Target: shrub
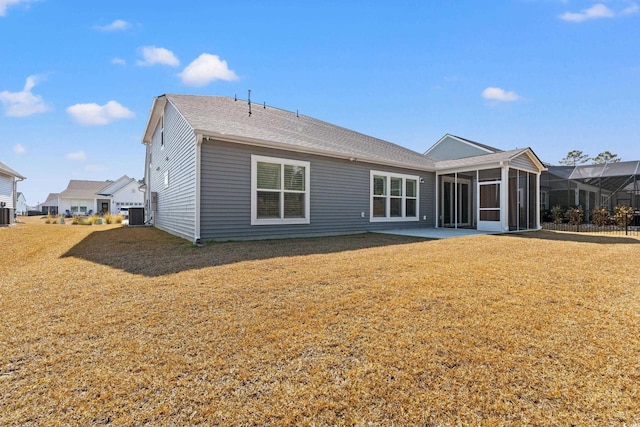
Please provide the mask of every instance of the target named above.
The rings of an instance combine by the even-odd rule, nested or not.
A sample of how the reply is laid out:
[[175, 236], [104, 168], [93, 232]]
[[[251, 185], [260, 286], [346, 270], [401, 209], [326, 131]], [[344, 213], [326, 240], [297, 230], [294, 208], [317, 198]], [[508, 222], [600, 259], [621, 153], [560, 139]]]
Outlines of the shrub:
[[614, 208], [615, 213], [614, 218], [617, 224], [622, 227], [626, 227], [630, 223], [632, 218], [633, 208], [627, 205], [619, 205]]
[[596, 207], [591, 213], [591, 220], [593, 224], [597, 226], [601, 226], [608, 225], [610, 221], [610, 214], [607, 208], [601, 207]]
[[555, 224], [559, 224], [563, 222], [564, 216], [564, 212], [561, 206], [557, 205], [552, 207], [551, 212], [551, 217], [553, 221]]
[[553, 222], [553, 217], [551, 213], [551, 210], [547, 209], [541, 209], [540, 214], [541, 218], [541, 222], [545, 223], [552, 222]]
[[109, 213], [105, 214], [104, 213], [103, 219], [106, 224], [111, 224], [114, 220], [113, 215]]
[[584, 211], [580, 208], [578, 207], [568, 208], [565, 214], [565, 216], [568, 221], [570, 225], [579, 225], [583, 223], [584, 217]]
[[121, 224], [123, 220], [123, 216], [121, 215], [116, 215], [114, 221], [117, 224]]

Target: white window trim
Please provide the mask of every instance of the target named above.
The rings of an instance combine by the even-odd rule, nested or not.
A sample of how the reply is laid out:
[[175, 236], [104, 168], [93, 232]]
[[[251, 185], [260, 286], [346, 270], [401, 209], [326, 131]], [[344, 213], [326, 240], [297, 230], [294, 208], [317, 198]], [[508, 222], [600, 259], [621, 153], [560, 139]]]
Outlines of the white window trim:
[[[369, 217], [371, 222], [403, 222], [420, 221], [420, 176], [409, 175], [392, 172], [388, 172], [375, 170], [370, 170], [370, 213]], [[385, 217], [374, 217], [374, 205], [373, 201], [374, 197], [374, 176], [384, 176], [386, 179], [387, 194], [385, 196], [387, 199]], [[402, 178], [402, 217], [390, 217], [390, 202], [391, 178]], [[406, 201], [406, 181], [407, 179], [416, 181], [416, 217], [405, 217]]]
[[[251, 155], [251, 225], [282, 225], [305, 224], [310, 224], [310, 162], [256, 155]], [[280, 164], [283, 169], [285, 165], [300, 166], [305, 168], [305, 217], [301, 218], [257, 219], [257, 166], [258, 162]], [[281, 179], [284, 180], [284, 173], [281, 173]], [[284, 191], [283, 185], [280, 191], [283, 193]], [[280, 203], [284, 203], [283, 196]]]

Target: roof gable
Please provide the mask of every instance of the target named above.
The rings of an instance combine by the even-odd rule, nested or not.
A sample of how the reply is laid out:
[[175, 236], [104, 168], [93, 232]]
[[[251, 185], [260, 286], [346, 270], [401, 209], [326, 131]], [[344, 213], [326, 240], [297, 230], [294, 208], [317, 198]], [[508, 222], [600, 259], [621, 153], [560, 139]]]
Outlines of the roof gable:
[[446, 134], [423, 154], [439, 161], [451, 160], [501, 152], [502, 150], [467, 139], [450, 134]]
[[0, 173], [13, 177], [21, 179], [26, 179], [26, 178], [5, 164], [1, 162], [0, 163]]
[[436, 168], [440, 171], [464, 168], [471, 168], [486, 165], [498, 164], [501, 162], [511, 162], [523, 156], [530, 160], [531, 164], [540, 171], [542, 171], [546, 169], [544, 165], [530, 148], [524, 148], [506, 151], [502, 151], [495, 153], [457, 159], [440, 161], [436, 162]]
[[98, 194], [103, 195], [112, 195], [116, 193], [133, 181], [136, 181], [132, 178], [129, 178], [126, 174], [120, 178], [104, 187], [99, 190]]

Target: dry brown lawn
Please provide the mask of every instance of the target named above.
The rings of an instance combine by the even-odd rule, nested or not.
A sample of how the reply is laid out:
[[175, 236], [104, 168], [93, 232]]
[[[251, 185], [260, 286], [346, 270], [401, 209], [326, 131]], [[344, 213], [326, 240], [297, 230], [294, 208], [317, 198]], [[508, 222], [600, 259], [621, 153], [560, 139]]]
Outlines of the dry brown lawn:
[[222, 243], [199, 248], [155, 229], [102, 225], [87, 226], [47, 225], [39, 218], [29, 218], [25, 224], [0, 230], [0, 425], [363, 425], [638, 425], [640, 418], [640, 239], [538, 232], [520, 235], [478, 236], [435, 241], [372, 234], [332, 238]]

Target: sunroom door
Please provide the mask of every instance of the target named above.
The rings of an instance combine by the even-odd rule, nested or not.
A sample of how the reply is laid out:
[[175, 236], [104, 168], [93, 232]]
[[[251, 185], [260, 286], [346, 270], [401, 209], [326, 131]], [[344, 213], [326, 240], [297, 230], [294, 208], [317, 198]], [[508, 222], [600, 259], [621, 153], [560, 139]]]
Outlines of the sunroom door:
[[500, 181], [487, 181], [478, 183], [478, 216], [477, 229], [485, 231], [501, 231], [501, 212]]
[[472, 215], [471, 208], [471, 184], [470, 180], [460, 178], [456, 179], [452, 177], [443, 177], [442, 182], [442, 187], [441, 191], [442, 195], [441, 205], [443, 210], [442, 219], [444, 227], [470, 227]]

